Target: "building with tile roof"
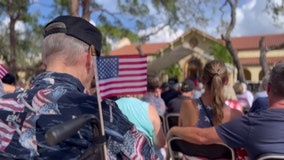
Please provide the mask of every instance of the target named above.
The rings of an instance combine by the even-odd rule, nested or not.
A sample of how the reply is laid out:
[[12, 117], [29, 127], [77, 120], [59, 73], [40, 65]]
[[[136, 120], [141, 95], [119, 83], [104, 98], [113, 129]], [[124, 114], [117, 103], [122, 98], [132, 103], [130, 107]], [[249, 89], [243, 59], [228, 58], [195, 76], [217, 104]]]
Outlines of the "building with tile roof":
[[[141, 48], [143, 54], [148, 55], [148, 74], [159, 74], [159, 72], [175, 63], [179, 63], [183, 70], [181, 81], [187, 78], [193, 79], [195, 77], [200, 77], [203, 67], [207, 61], [213, 59], [213, 55], [209, 54], [213, 51], [209, 48], [218, 43], [223, 45], [222, 39], [217, 39], [197, 29], [192, 28], [171, 43], [147, 43], [142, 45]], [[284, 33], [282, 34], [278, 34], [262, 35], [252, 36], [234, 37], [231, 39], [234, 47], [238, 52], [238, 56], [243, 66], [246, 80], [251, 83], [259, 83], [263, 76], [259, 62], [259, 57], [260, 53], [259, 46], [259, 41], [262, 36], [265, 38], [264, 46], [269, 46], [278, 45], [284, 42]], [[131, 44], [112, 51], [108, 55], [138, 55], [137, 44]], [[268, 65], [271, 66], [278, 61], [284, 61], [284, 49], [268, 51], [266, 55]], [[231, 74], [231, 79], [234, 83], [237, 80], [236, 75], [236, 69], [233, 65], [227, 65]]]

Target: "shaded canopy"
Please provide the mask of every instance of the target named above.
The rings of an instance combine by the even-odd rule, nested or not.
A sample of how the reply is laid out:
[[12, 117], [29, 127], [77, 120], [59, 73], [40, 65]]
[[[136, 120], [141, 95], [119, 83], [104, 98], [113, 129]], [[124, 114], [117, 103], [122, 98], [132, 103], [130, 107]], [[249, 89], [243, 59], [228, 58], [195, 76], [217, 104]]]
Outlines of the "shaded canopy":
[[179, 62], [182, 59], [187, 56], [192, 54], [197, 56], [200, 57], [200, 56], [205, 59], [207, 60], [211, 60], [214, 59], [213, 57], [208, 55], [204, 53], [199, 53], [194, 50], [186, 43], [183, 44], [176, 47], [172, 50], [168, 52], [167, 52], [160, 57], [154, 60], [150, 63], [148, 65], [148, 75], [154, 75], [158, 73], [162, 70], [167, 68], [174, 64]]
[[[212, 60], [215, 58], [205, 53], [200, 53], [194, 50], [186, 43], [183, 44], [176, 47], [172, 50], [168, 52], [167, 52], [160, 57], [154, 60], [150, 63], [147, 65], [148, 75], [156, 75], [161, 71], [171, 66], [172, 65], [177, 63], [182, 59], [187, 56], [192, 54], [193, 55], [195, 56], [204, 58], [206, 60]], [[230, 71], [236, 71], [236, 69], [233, 65], [229, 64], [226, 63], [226, 65]]]
[[172, 50], [168, 52], [167, 52], [160, 57], [154, 60], [150, 63], [149, 63], [147, 67], [148, 69], [148, 74], [150, 75], [154, 75], [161, 71], [161, 70], [165, 69], [178, 62], [178, 61], [191, 54], [194, 52], [188, 45], [184, 44], [176, 47]]

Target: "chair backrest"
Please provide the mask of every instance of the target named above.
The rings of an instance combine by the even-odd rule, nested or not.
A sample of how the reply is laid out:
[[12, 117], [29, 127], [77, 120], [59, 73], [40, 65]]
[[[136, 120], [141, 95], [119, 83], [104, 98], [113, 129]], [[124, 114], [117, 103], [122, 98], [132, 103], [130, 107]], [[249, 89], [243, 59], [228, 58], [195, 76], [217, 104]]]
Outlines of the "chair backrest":
[[182, 138], [176, 137], [172, 137], [168, 139], [168, 145], [170, 156], [171, 156], [173, 160], [175, 159], [174, 154], [175, 156], [175, 152], [180, 152], [185, 155], [189, 156], [200, 157], [210, 159], [228, 159], [235, 160], [235, 153], [233, 149], [226, 145], [222, 143], [218, 143], [209, 145], [200, 145], [191, 143], [181, 139]]
[[259, 157], [257, 160], [281, 160], [282, 159], [283, 160], [284, 158], [284, 152], [283, 154], [273, 153], [266, 153], [268, 154], [264, 154], [260, 156]]
[[161, 125], [163, 129], [163, 132], [166, 133], [166, 129], [165, 120], [164, 116], [159, 115], [161, 121]]
[[165, 119], [166, 133], [171, 127], [176, 126], [178, 125], [179, 115], [179, 113], [169, 113], [165, 115]]

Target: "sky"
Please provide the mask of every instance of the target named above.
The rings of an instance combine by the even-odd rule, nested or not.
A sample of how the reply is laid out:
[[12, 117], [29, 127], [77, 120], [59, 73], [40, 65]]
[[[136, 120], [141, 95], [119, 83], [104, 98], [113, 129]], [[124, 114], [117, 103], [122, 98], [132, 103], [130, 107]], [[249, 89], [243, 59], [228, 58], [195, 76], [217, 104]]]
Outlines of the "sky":
[[[275, 34], [284, 33], [284, 27], [280, 28], [273, 25], [274, 22], [271, 16], [269, 15], [264, 11], [265, 5], [266, 0], [239, 0], [243, 3], [237, 8], [236, 13], [237, 11], [236, 18], [236, 24], [231, 36], [234, 37], [247, 36], [256, 35]], [[175, 32], [169, 27], [167, 27], [156, 35], [150, 37], [150, 41], [155, 42], [159, 42], [162, 40], [169, 42], [173, 41], [185, 32], [187, 32], [183, 30], [179, 30]], [[206, 33], [217, 38], [220, 38], [220, 34], [217, 33], [216, 28], [218, 24], [219, 20], [220, 19], [218, 19], [205, 28], [197, 28]], [[284, 22], [284, 17], [282, 17], [280, 22]]]
[[[271, 16], [264, 11], [265, 7], [266, 0], [239, 0], [239, 5], [237, 9], [236, 25], [233, 31], [231, 36], [234, 37], [256, 35], [275, 34], [284, 33], [284, 27], [280, 28], [273, 25], [274, 22]], [[173, 30], [169, 25], [155, 35], [149, 37], [149, 43], [164, 42], [170, 42], [174, 40], [187, 31], [183, 29], [179, 29]], [[29, 11], [32, 12], [39, 10], [44, 14], [46, 14], [51, 11], [50, 6], [52, 0], [32, 0], [36, 3], [29, 8]], [[220, 17], [212, 20], [209, 25], [205, 28], [196, 28], [208, 34], [217, 38], [220, 38], [220, 33], [216, 33], [216, 28], [220, 19]], [[95, 0], [101, 4], [109, 10], [116, 10], [116, 6], [113, 0]], [[154, 28], [149, 28], [145, 30], [138, 31], [138, 36], [153, 29]], [[38, 22], [46, 25], [47, 21], [43, 19]], [[91, 16], [91, 20], [94, 25], [95, 23], [94, 16]], [[17, 24], [19, 29], [23, 28], [20, 23]], [[282, 17], [280, 22], [284, 22], [284, 17]], [[280, 1], [282, 0], [275, 0]]]

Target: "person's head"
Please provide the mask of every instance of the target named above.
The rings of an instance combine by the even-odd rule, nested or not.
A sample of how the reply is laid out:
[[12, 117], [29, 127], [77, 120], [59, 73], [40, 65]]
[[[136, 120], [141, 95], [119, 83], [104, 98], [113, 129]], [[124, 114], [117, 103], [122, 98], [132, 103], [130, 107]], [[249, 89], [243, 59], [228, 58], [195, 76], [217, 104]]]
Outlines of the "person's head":
[[161, 86], [162, 93], [163, 92], [164, 92], [168, 90], [169, 88], [169, 86], [168, 82], [163, 82]]
[[239, 95], [239, 94], [243, 94], [244, 90], [244, 86], [242, 82], [236, 82], [233, 86], [235, 93]]
[[275, 65], [270, 73], [270, 77], [269, 82], [267, 87], [267, 91], [269, 99], [269, 106], [273, 106], [271, 105], [276, 102], [282, 100], [283, 102], [284, 98], [284, 80], [283, 82], [284, 76], [284, 62], [279, 62], [275, 64]]
[[182, 95], [189, 97], [192, 97], [194, 90], [195, 86], [193, 82], [194, 81], [189, 80], [185, 80], [182, 84], [180, 90]]
[[153, 77], [149, 76], [147, 79], [147, 91], [150, 92], [156, 92], [157, 89], [161, 89], [160, 88], [161, 85], [159, 80], [158, 77]]
[[203, 84], [200, 82], [198, 82], [196, 87], [195, 88], [196, 90], [201, 91], [204, 89]]
[[224, 62], [220, 60], [214, 60], [207, 62], [207, 63], [204, 68], [202, 77], [202, 81], [203, 83], [205, 88], [205, 92], [210, 93], [212, 98], [211, 106], [216, 122], [217, 123], [221, 123], [221, 122], [223, 118], [223, 113], [222, 109], [225, 103], [224, 88], [225, 84], [227, 83], [228, 77], [228, 73]]
[[89, 88], [94, 75], [93, 59], [92, 56], [100, 56], [101, 45], [101, 41], [102, 37], [101, 33], [97, 28], [87, 21], [79, 17], [67, 16], [59, 16], [47, 24], [44, 29], [44, 38], [42, 46], [42, 59], [43, 63], [46, 67], [46, 71], [51, 71], [71, 74], [79, 79], [86, 88]]
[[177, 90], [179, 86], [178, 78], [174, 77], [170, 77], [172, 78], [169, 78], [168, 82], [169, 86], [169, 89], [172, 89]]
[[14, 75], [10, 73], [8, 73], [2, 78], [2, 82], [6, 84], [15, 85], [16, 83], [16, 79]]

